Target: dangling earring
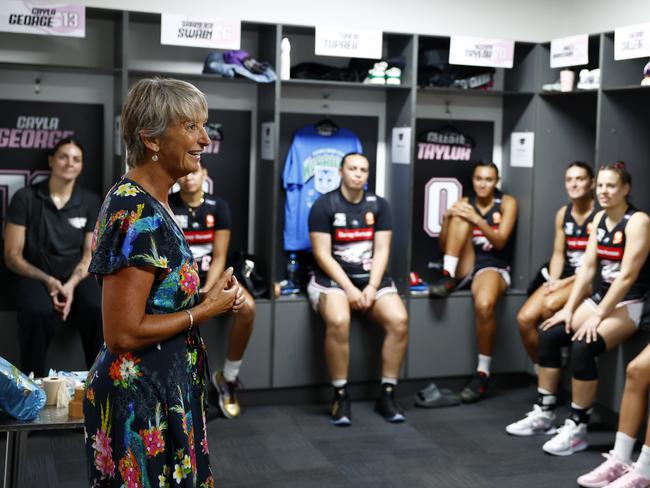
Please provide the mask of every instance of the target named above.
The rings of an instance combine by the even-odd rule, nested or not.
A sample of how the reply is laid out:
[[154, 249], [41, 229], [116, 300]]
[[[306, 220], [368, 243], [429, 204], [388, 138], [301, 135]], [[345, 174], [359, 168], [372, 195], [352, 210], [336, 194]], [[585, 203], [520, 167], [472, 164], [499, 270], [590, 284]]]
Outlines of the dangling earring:
[[159, 158], [157, 153], [154, 153], [151, 159], [155, 162], [157, 162]]

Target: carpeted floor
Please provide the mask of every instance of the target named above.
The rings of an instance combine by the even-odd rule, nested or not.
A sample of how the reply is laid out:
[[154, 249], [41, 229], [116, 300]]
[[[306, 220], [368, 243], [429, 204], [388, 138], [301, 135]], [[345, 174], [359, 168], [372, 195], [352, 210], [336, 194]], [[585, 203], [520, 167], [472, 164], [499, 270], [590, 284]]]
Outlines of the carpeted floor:
[[[326, 415], [327, 405], [256, 406], [248, 408], [238, 420], [213, 419], [209, 423], [209, 438], [213, 470], [219, 486], [226, 488], [245, 487], [319, 488], [324, 487], [402, 487], [481, 488], [486, 487], [557, 488], [577, 486], [574, 479], [600, 462], [600, 452], [609, 449], [614, 437], [613, 431], [594, 425], [589, 435], [590, 447], [588, 451], [564, 458], [552, 457], [541, 452], [542, 438], [514, 438], [504, 433], [504, 425], [523, 416], [534, 397], [534, 388], [495, 388], [490, 398], [478, 404], [434, 410], [413, 409], [408, 398], [404, 399], [408, 422], [400, 425], [388, 424], [374, 412], [372, 402], [354, 402], [353, 407], [353, 425], [347, 429], [329, 426]], [[87, 487], [82, 431], [32, 434], [28, 440], [27, 458], [21, 477], [21, 487]], [[0, 444], [3, 454], [5, 442], [3, 437]]]

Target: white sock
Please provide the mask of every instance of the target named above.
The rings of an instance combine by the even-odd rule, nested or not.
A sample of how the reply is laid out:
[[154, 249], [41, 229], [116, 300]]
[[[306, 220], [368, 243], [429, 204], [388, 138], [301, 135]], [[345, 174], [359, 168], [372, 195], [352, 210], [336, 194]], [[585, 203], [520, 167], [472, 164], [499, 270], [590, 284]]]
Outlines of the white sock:
[[491, 356], [488, 356], [480, 354], [478, 356], [478, 362], [477, 371], [485, 373], [488, 377], [490, 374], [490, 366], [492, 358]]
[[650, 446], [644, 445], [642, 448], [641, 453], [635, 464], [635, 471], [645, 478], [650, 480]]
[[223, 375], [227, 382], [235, 382], [239, 374], [240, 368], [243, 360], [233, 361], [226, 359], [224, 363], [223, 371]]
[[615, 444], [613, 449], [613, 453], [617, 459], [629, 464], [631, 461], [631, 457], [636, 440], [636, 439], [631, 437], [624, 433], [620, 431], [616, 433]]
[[445, 254], [443, 258], [443, 267], [449, 274], [453, 279], [455, 276], [456, 270], [458, 263], [459, 259], [458, 257]]
[[344, 379], [338, 379], [332, 380], [332, 382], [331, 383], [334, 388], [341, 388], [347, 385], [347, 378], [342, 378]]
[[393, 378], [382, 376], [381, 383], [384, 384], [390, 384], [396, 386], [398, 382], [398, 380], [397, 378]]

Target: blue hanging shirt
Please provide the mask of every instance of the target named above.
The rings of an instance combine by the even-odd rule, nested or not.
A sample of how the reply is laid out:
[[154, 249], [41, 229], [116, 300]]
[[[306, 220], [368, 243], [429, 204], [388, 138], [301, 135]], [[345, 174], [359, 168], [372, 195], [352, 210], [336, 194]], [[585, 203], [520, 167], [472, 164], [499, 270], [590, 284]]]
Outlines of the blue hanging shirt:
[[344, 155], [351, 152], [362, 152], [362, 146], [357, 136], [350, 129], [340, 128], [330, 136], [320, 135], [314, 126], [308, 126], [296, 131], [286, 160], [283, 175], [283, 185], [286, 192], [285, 211], [284, 250], [291, 251], [311, 250], [308, 227], [308, 216], [313, 203], [322, 195], [339, 187], [340, 183], [339, 169], [341, 160]]

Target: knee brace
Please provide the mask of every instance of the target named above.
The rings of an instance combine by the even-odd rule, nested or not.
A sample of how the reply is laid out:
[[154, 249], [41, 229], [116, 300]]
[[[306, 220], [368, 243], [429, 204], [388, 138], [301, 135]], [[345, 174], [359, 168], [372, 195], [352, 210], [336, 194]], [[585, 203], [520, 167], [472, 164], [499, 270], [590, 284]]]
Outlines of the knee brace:
[[573, 343], [571, 353], [572, 358], [573, 378], [582, 381], [592, 381], [598, 379], [598, 369], [595, 358], [606, 350], [606, 345], [604, 340], [600, 334], [597, 334], [597, 340], [588, 344], [583, 340]]
[[571, 343], [571, 335], [565, 332], [564, 324], [563, 323], [545, 331], [539, 330], [539, 364], [541, 367], [554, 368], [561, 368], [561, 348], [567, 346]]

